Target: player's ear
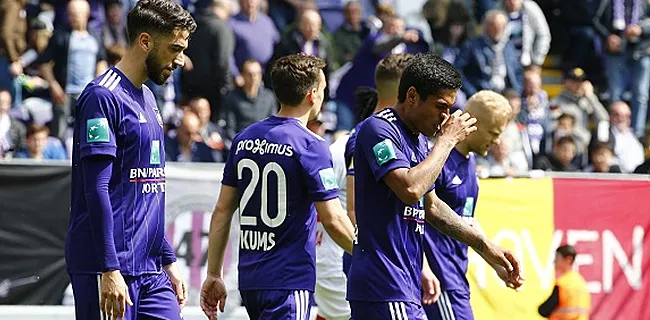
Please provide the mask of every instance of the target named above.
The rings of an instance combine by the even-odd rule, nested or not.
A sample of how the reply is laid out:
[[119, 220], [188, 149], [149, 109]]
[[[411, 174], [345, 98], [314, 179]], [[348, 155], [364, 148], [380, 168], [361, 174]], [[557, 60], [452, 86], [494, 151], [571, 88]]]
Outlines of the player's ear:
[[307, 95], [307, 96], [309, 103], [313, 105], [314, 104], [317, 97], [318, 93], [316, 88], [311, 88]]
[[138, 35], [138, 43], [141, 48], [146, 52], [148, 52], [153, 49], [154, 44], [152, 35], [146, 32], [143, 32]]
[[407, 91], [407, 95], [406, 100], [410, 105], [416, 105], [419, 99], [419, 95], [416, 90], [415, 87], [411, 86]]

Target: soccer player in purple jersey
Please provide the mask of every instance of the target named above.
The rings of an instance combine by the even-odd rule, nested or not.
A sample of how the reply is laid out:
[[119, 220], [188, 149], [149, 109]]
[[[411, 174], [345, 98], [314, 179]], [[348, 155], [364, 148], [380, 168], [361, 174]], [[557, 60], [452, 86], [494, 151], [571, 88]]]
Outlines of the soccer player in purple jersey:
[[[346, 180], [348, 190], [347, 203], [347, 209], [349, 217], [356, 224], [354, 208], [354, 171], [353, 156], [358, 130], [361, 126], [363, 121], [372, 114], [377, 113], [396, 104], [398, 99], [399, 82], [402, 74], [407, 65], [411, 62], [414, 56], [410, 54], [394, 54], [388, 56], [380, 61], [375, 70], [375, 79], [376, 89], [369, 88], [357, 90], [357, 108], [359, 112], [360, 121], [352, 131], [346, 145], [344, 156], [347, 166], [348, 166]], [[425, 257], [423, 263], [422, 278], [423, 298], [422, 302], [425, 304], [430, 304], [436, 301], [440, 293], [440, 286], [438, 280], [429, 267]], [[344, 254], [344, 272], [348, 272], [351, 258], [351, 254]]]
[[[451, 152], [435, 184], [436, 195], [470, 226], [478, 227], [474, 222], [474, 215], [478, 194], [478, 181], [475, 154], [486, 156], [491, 145], [497, 143], [511, 115], [511, 108], [506, 98], [492, 91], [479, 91], [468, 100], [465, 111], [477, 119], [477, 131], [458, 143]], [[436, 303], [424, 307], [429, 320], [470, 320], [474, 318], [470, 303], [469, 285], [466, 276], [468, 264], [468, 248], [466, 244], [444, 234], [430, 226], [425, 226], [425, 253], [431, 268], [440, 281], [443, 292]], [[519, 278], [511, 279], [505, 269], [498, 264], [490, 263], [510, 288], [520, 288], [523, 280]]]
[[278, 114], [249, 126], [234, 138], [231, 150], [225, 165], [221, 191], [212, 217], [209, 240], [208, 274], [201, 291], [201, 307], [209, 318], [215, 318], [218, 310], [224, 311], [226, 290], [222, 277], [222, 269], [232, 216], [237, 208], [240, 216], [239, 287], [244, 305], [251, 319], [309, 319], [312, 296], [315, 286], [316, 211], [326, 231], [339, 246], [350, 252], [355, 231], [338, 198], [338, 188], [327, 143], [306, 128], [307, 122], [319, 114], [323, 100], [326, 81], [323, 71], [324, 61], [316, 57], [303, 54], [295, 54], [278, 59], [272, 67], [271, 78], [275, 94], [281, 106]]
[[[473, 118], [459, 111], [449, 116], [449, 108], [454, 104], [456, 91], [461, 87], [460, 75], [451, 64], [432, 54], [418, 54], [404, 71], [400, 80], [398, 102], [394, 108], [385, 109], [367, 119], [359, 130], [354, 154], [355, 176], [355, 210], [358, 229], [349, 276], [347, 297], [350, 302], [353, 319], [426, 319], [421, 302], [420, 276], [423, 262], [423, 237], [425, 220], [442, 232], [472, 246], [477, 252], [481, 252], [487, 260], [506, 269], [510, 278], [515, 279], [520, 277], [519, 263], [512, 253], [497, 246], [467, 224], [431, 191], [448, 155], [455, 145], [476, 129]], [[436, 145], [429, 152], [426, 137], [435, 135], [439, 131]]]
[[71, 213], [65, 253], [75, 299], [76, 319], [181, 319], [180, 309], [186, 298], [186, 287], [175, 264], [176, 259], [173, 250], [165, 236], [165, 164], [163, 123], [153, 92], [143, 84], [148, 78], [161, 86], [175, 69], [184, 64], [184, 52], [190, 34], [195, 30], [196, 25], [190, 14], [172, 1], [164, 0], [142, 0], [128, 13], [127, 24], [129, 46], [126, 56], [117, 64], [86, 86], [77, 103], [73, 139]]

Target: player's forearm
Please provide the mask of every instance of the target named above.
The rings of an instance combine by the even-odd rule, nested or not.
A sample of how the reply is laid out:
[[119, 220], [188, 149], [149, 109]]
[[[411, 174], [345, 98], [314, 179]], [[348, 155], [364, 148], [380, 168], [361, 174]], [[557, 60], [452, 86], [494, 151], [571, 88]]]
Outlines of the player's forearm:
[[453, 144], [441, 139], [440, 138], [433, 148], [430, 154], [426, 157], [424, 161], [408, 170], [406, 176], [407, 192], [415, 198], [417, 202], [425, 193], [429, 191], [439, 175], [449, 154], [454, 147]]
[[335, 242], [338, 245], [346, 251], [351, 254], [353, 245], [354, 235], [354, 227], [349, 218], [345, 214], [341, 213], [342, 214], [338, 215], [333, 219], [323, 224], [325, 229]]
[[105, 157], [96, 157], [86, 158], [82, 160], [82, 167], [84, 180], [85, 196], [88, 209], [90, 225], [95, 247], [101, 258], [100, 264], [103, 272], [113, 270], [119, 270], [120, 266], [116, 251], [114, 240], [114, 228], [113, 213], [108, 190], [108, 183], [112, 174], [112, 159]]
[[218, 277], [222, 277], [224, 258], [230, 232], [232, 215], [227, 214], [217, 205], [212, 215], [209, 234], [208, 265], [207, 274]]
[[483, 251], [486, 245], [486, 238], [479, 232], [460, 218], [451, 208], [442, 201], [436, 197], [436, 200], [425, 209], [425, 220], [444, 234], [468, 245], [479, 253]]

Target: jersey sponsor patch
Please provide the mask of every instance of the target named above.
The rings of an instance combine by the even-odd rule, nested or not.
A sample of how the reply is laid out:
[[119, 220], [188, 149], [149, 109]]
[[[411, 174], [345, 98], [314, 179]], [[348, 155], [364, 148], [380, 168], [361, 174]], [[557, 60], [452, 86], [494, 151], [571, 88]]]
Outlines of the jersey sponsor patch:
[[336, 176], [334, 172], [333, 168], [326, 168], [328, 169], [323, 169], [319, 171], [319, 175], [324, 188], [327, 190], [337, 189], [338, 187]]
[[396, 159], [396, 155], [394, 149], [392, 141], [388, 139], [386, 139], [376, 144], [373, 148], [373, 151], [378, 165], [382, 165], [393, 159]]
[[465, 201], [465, 203], [462, 214], [463, 217], [471, 217], [473, 216], [474, 202], [474, 198], [472, 197], [467, 197]]
[[160, 154], [160, 141], [158, 140], [153, 140], [151, 144], [150, 159], [150, 164], [154, 164], [158, 165], [161, 163]]
[[94, 118], [87, 120], [87, 133], [86, 135], [87, 139], [87, 143], [106, 142], [110, 142], [109, 133], [109, 127], [108, 122], [106, 118]]

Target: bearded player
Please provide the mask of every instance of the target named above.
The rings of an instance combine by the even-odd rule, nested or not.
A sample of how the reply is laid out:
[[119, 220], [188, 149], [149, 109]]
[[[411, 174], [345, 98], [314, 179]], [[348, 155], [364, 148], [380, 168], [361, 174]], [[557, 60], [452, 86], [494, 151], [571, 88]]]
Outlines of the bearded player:
[[75, 301], [75, 314], [77, 319], [89, 320], [110, 319], [181, 319], [180, 308], [185, 303], [187, 289], [175, 264], [176, 258], [173, 250], [165, 236], [165, 164], [163, 123], [153, 92], [143, 83], [148, 79], [162, 86], [175, 68], [184, 66], [184, 54], [190, 34], [197, 28], [194, 19], [179, 5], [169, 0], [142, 0], [128, 13], [127, 24], [129, 46], [125, 57], [116, 65], [86, 86], [78, 99], [73, 137], [71, 215], [65, 250], [67, 269], [70, 275]]

